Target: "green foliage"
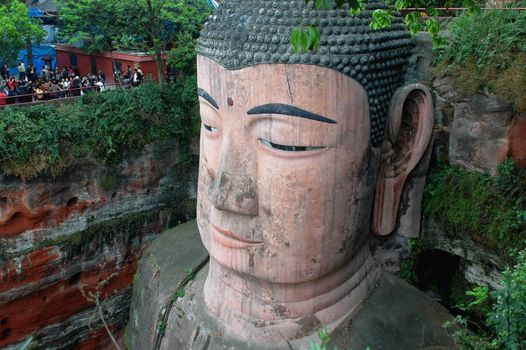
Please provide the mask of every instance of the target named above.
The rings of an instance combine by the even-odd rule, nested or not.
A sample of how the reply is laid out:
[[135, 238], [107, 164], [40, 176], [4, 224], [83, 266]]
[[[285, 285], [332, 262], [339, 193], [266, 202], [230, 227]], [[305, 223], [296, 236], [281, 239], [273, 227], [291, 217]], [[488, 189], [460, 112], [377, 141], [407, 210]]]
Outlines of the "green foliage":
[[[488, 293], [488, 288], [480, 287], [466, 293], [474, 299], [471, 303], [466, 306], [466, 310], [473, 310], [482, 309], [487, 315], [486, 324], [490, 330], [476, 334], [471, 333], [468, 329], [468, 319], [458, 316], [453, 323], [449, 323], [444, 326], [454, 331], [452, 333], [459, 346], [463, 349], [476, 350], [496, 349], [519, 350], [526, 348], [526, 324], [525, 320], [526, 310], [526, 249], [515, 256], [516, 262], [514, 266], [506, 268], [499, 288]], [[486, 306], [489, 295], [495, 300], [490, 309]]]
[[178, 70], [192, 71], [193, 64], [195, 54], [191, 54], [194, 50], [196, 38], [202, 25], [210, 13], [210, 8], [205, 0], [112, 0], [117, 1], [132, 14], [131, 22], [136, 25], [128, 28], [128, 32], [132, 38], [134, 46], [148, 53], [154, 58], [161, 73], [162, 68], [162, 61], [164, 53], [172, 44], [176, 43], [176, 47], [169, 57], [169, 62], [176, 65]]
[[[86, 94], [80, 102], [70, 105], [42, 105], [26, 108], [8, 108], [1, 111], [0, 124], [0, 169], [5, 174], [18, 176], [24, 178], [31, 178], [45, 174], [55, 176], [83, 161], [95, 161], [111, 167], [139, 151], [145, 144], [154, 142], [160, 144], [178, 142], [184, 147], [192, 136], [197, 135], [198, 116], [196, 112], [197, 99], [195, 95], [196, 85], [195, 76], [190, 76], [171, 85], [144, 85], [135, 89], [109, 91], [98, 94]], [[112, 187], [111, 181], [102, 179], [108, 187]]]
[[495, 341], [503, 347], [507, 349], [526, 349], [526, 324], [525, 320], [526, 314], [526, 250], [522, 250], [516, 257], [516, 263], [512, 268], [508, 267], [503, 273], [503, 279], [501, 283], [501, 287], [493, 292], [493, 296], [496, 302], [492, 310], [489, 314], [488, 323], [495, 329], [496, 335]]
[[192, 268], [190, 267], [185, 270], [185, 271], [187, 274], [188, 280], [193, 280], [195, 278], [195, 274]]
[[114, 173], [110, 173], [104, 175], [100, 177], [98, 183], [101, 188], [105, 191], [110, 191], [116, 188], [117, 182], [117, 178], [115, 174]]
[[377, 30], [388, 27], [392, 24], [392, 17], [388, 11], [381, 9], [378, 9], [374, 10], [372, 15], [373, 19], [371, 23], [370, 22], [370, 27], [375, 30]]
[[175, 10], [176, 15], [171, 20], [178, 29], [175, 40], [177, 46], [169, 51], [168, 63], [173, 66], [176, 70], [186, 73], [195, 71], [195, 62], [196, 56], [195, 52], [196, 40], [199, 35], [200, 28], [211, 12], [205, 1], [201, 0], [194, 0], [190, 1], [179, 1]]
[[[447, 28], [449, 33], [447, 43], [437, 56], [437, 73], [448, 75], [454, 78], [459, 85], [469, 93], [473, 93], [481, 89], [486, 89], [513, 102], [518, 110], [526, 110], [526, 70], [523, 65], [526, 60], [526, 11], [514, 10], [505, 10], [503, 11], [487, 11], [470, 16], [461, 16], [452, 21]], [[522, 2], [517, 6], [524, 7], [526, 3]]]
[[526, 237], [526, 181], [525, 171], [516, 168], [512, 160], [508, 159], [498, 169], [497, 176], [475, 172], [468, 171], [460, 167], [441, 164], [431, 171], [428, 177], [424, 193], [423, 209], [426, 215], [442, 225], [452, 233], [462, 237], [468, 236], [476, 242], [481, 243], [497, 253], [504, 254], [510, 246], [520, 247]]
[[[387, 10], [379, 9], [373, 11], [371, 18], [370, 27], [374, 30], [379, 30], [388, 27], [392, 24], [393, 17], [392, 10], [394, 8], [398, 11], [408, 8], [414, 8], [418, 10], [406, 15], [404, 19], [411, 33], [415, 34], [420, 31], [425, 30], [431, 35], [435, 47], [440, 47], [446, 42], [440, 33], [440, 23], [437, 19], [438, 15], [437, 6], [451, 7], [459, 2], [454, 0], [439, 1], [433, 0], [386, 0], [385, 2], [391, 7]], [[305, 28], [296, 28], [291, 35], [291, 40], [295, 53], [299, 52], [300, 47], [303, 51], [314, 50], [318, 47], [320, 39], [320, 33], [317, 27], [310, 26]], [[306, 4], [313, 2], [316, 9], [323, 9], [327, 10], [336, 7], [340, 8], [347, 7], [352, 16], [360, 14], [360, 12], [365, 10], [365, 0], [305, 0]], [[476, 0], [462, 0], [461, 4], [466, 7], [469, 14], [473, 14], [481, 12]], [[425, 12], [428, 17], [425, 21], [421, 21], [423, 17], [422, 12]]]
[[124, 215], [114, 220], [93, 224], [84, 230], [76, 232], [71, 235], [41, 240], [36, 244], [35, 249], [54, 246], [59, 247], [63, 254], [66, 261], [73, 259], [81, 255], [90, 249], [91, 244], [105, 244], [119, 242], [126, 245], [127, 244], [141, 234], [141, 230], [146, 225], [159, 221], [160, 208], [149, 211]]
[[192, 64], [195, 60], [195, 42], [201, 26], [209, 15], [210, 10], [205, 0], [59, 0], [58, 6], [61, 14], [59, 24], [59, 37], [71, 44], [79, 44], [89, 52], [95, 52], [131, 49], [147, 52], [156, 62], [161, 82], [164, 73], [163, 58], [166, 51], [176, 43], [176, 48], [170, 53], [169, 60], [178, 70], [192, 71]]
[[183, 298], [185, 295], [185, 291], [184, 287], [179, 287], [181, 288], [177, 289], [174, 295], [173, 299], [174, 301], [178, 299]]
[[158, 334], [162, 337], [164, 337], [166, 331], [167, 325], [165, 322], [159, 322], [157, 326], [157, 330]]
[[478, 286], [471, 290], [468, 290], [465, 294], [473, 300], [463, 308], [468, 309], [472, 309], [476, 308], [483, 309], [483, 311], [489, 311], [487, 303], [489, 299], [489, 288], [485, 286], [483, 287]]
[[2, 26], [0, 38], [0, 60], [11, 65], [15, 64], [20, 50], [26, 47], [27, 43], [30, 41], [40, 42], [45, 36], [45, 32], [38, 24], [38, 22], [29, 18], [27, 8], [25, 4], [19, 0], [4, 0], [0, 2], [0, 22]]
[[[318, 333], [318, 337], [320, 341], [320, 344], [314, 343], [312, 340], [310, 343], [309, 350], [327, 350], [327, 347], [330, 340], [330, 337], [328, 333], [326, 328], [321, 328]], [[333, 350], [337, 350], [336, 346]]]
[[312, 26], [308, 26], [307, 28], [297, 28], [292, 32], [291, 36], [291, 40], [293, 47], [295, 53], [299, 52], [300, 47], [305, 51], [312, 50], [318, 48], [320, 43], [320, 35], [316, 28]]
[[58, 0], [57, 5], [60, 12], [58, 37], [62, 40], [69, 44], [77, 45], [81, 45], [84, 50], [91, 53], [96, 53], [106, 51], [114, 51], [121, 48], [126, 48], [126, 44], [127, 37], [126, 33], [130, 23], [128, 12], [122, 7], [118, 1], [112, 0]]
[[419, 254], [424, 250], [424, 245], [421, 240], [413, 239], [409, 241], [411, 246], [410, 255], [401, 261], [400, 266], [400, 270], [398, 276], [414, 286], [419, 282], [418, 277], [416, 274], [416, 265]]

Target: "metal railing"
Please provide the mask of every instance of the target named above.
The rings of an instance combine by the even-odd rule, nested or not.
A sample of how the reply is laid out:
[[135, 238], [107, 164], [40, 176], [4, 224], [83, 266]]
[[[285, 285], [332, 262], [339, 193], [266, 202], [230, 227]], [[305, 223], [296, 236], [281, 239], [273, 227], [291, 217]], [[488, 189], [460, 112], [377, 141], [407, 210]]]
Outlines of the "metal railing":
[[68, 101], [75, 100], [87, 93], [98, 93], [119, 88], [134, 88], [130, 85], [108, 84], [109, 85], [76, 88], [72, 89], [65, 89], [57, 91], [53, 91], [33, 92], [28, 94], [24, 94], [7, 96], [3, 94], [0, 95], [0, 109], [11, 106], [25, 106], [51, 102], [59, 102], [61, 101], [67, 103]]

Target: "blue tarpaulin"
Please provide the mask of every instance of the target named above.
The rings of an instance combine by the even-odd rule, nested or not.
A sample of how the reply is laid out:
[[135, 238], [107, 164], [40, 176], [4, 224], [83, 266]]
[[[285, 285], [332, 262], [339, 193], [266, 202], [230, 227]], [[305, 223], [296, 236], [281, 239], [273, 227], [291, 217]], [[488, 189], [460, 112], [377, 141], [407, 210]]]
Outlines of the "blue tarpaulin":
[[49, 25], [52, 24], [56, 24], [57, 18], [57, 16], [50, 15], [47, 13], [37, 8], [29, 8], [28, 11], [28, 16], [31, 18], [39, 20], [41, 24]]
[[[39, 73], [42, 69], [46, 63], [45, 59], [51, 59], [51, 68], [55, 69], [56, 63], [56, 51], [54, 45], [32, 45], [33, 62], [34, 66], [36, 66]], [[22, 60], [27, 68], [28, 63], [27, 54], [27, 50], [25, 49], [20, 51], [18, 61]], [[18, 68], [13, 66], [10, 70], [10, 75], [14, 76], [18, 76]]]
[[46, 17], [47, 15], [41, 10], [37, 8], [29, 8], [28, 11], [28, 16], [32, 18], [37, 18]]
[[208, 4], [213, 8], [217, 8], [218, 6], [218, 2], [215, 0], [208, 0]]

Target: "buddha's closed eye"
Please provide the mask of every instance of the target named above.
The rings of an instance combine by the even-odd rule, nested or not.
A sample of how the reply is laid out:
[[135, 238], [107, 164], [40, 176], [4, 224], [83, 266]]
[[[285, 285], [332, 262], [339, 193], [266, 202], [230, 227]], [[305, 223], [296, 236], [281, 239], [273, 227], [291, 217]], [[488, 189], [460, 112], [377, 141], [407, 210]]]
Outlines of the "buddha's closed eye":
[[274, 143], [267, 140], [261, 139], [259, 139], [263, 145], [264, 145], [270, 148], [289, 152], [296, 152], [309, 151], [323, 149], [327, 147], [321, 146], [303, 146], [285, 145]]
[[203, 124], [204, 128], [208, 131], [213, 133], [218, 132], [219, 129], [215, 127], [205, 124]]

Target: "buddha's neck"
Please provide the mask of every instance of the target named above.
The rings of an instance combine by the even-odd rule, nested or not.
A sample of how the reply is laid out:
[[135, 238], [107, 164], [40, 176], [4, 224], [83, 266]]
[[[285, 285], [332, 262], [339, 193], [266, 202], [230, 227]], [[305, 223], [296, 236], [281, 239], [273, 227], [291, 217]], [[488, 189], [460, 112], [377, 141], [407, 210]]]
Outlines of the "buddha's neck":
[[213, 259], [210, 260], [209, 273], [205, 284], [204, 293], [205, 302], [210, 313], [225, 323], [235, 322], [268, 323], [299, 319], [314, 316], [324, 325], [328, 325], [346, 316], [360, 304], [373, 286], [377, 276], [375, 265], [367, 244], [364, 244], [360, 251], [352, 259], [339, 269], [316, 280], [295, 284], [274, 283], [253, 279], [226, 268]]

